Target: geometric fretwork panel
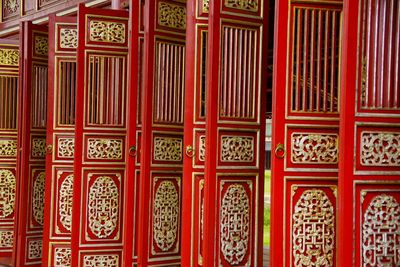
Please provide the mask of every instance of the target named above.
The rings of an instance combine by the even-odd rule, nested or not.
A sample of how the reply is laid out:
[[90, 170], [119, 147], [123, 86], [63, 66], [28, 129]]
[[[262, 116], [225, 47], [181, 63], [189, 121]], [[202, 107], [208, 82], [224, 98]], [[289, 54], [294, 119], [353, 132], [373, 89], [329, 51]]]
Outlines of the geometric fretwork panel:
[[368, 166], [400, 166], [400, 133], [386, 132], [380, 132], [362, 131], [361, 136], [360, 155], [361, 165]]

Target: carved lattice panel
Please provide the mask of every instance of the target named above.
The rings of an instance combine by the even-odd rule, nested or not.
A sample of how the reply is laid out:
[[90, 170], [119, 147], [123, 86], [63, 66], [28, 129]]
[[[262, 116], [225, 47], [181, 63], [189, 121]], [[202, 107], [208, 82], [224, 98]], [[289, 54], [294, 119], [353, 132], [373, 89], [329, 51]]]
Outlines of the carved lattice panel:
[[106, 251], [100, 251], [96, 253], [91, 252], [83, 253], [80, 256], [80, 266], [91, 267], [95, 267], [103, 265], [112, 267], [116, 267], [123, 266], [123, 264], [121, 264], [122, 256], [119, 252], [111, 249], [112, 250]]
[[2, 8], [1, 13], [2, 11], [1, 15], [2, 21], [13, 19], [19, 16], [20, 12], [20, 8], [21, 2], [20, 0], [2, 0], [1, 3]]

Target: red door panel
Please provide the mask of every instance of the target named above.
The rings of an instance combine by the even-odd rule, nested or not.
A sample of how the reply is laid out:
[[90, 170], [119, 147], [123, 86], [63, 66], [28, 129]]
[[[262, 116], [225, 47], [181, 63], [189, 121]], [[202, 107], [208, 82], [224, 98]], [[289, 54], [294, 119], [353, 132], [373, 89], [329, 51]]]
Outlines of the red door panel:
[[45, 172], [46, 138], [47, 92], [48, 37], [48, 30], [46, 26], [34, 25], [30, 22], [23, 22], [20, 37], [20, 53], [21, 57], [20, 80], [22, 93], [21, 96], [21, 112], [19, 115], [19, 130], [18, 137], [20, 153], [18, 155], [17, 182], [17, 186], [19, 194], [18, 199], [18, 225], [15, 227], [17, 232], [14, 265], [19, 266], [33, 265], [37, 266], [41, 265], [42, 253], [42, 239], [44, 219], [44, 194], [46, 177]]
[[341, 200], [339, 223], [339, 242], [344, 245], [339, 249], [339, 264], [344, 265], [346, 261], [352, 261], [355, 266], [396, 266], [400, 264], [400, 238], [399, 234], [400, 224], [400, 162], [399, 153], [400, 131], [400, 104], [399, 100], [400, 86], [399, 78], [400, 56], [400, 6], [398, 1], [347, 1], [345, 10], [343, 56], [343, 75], [342, 86], [347, 92], [340, 97], [343, 110], [341, 115], [340, 152], [339, 196]]
[[75, 136], [75, 110], [76, 78], [77, 74], [76, 67], [76, 50], [78, 43], [78, 36], [76, 18], [51, 16], [49, 22], [49, 72], [47, 112], [47, 144], [45, 193], [45, 213], [42, 262], [44, 266], [71, 266], [71, 248], [70, 244], [71, 236], [73, 188], [73, 168]]
[[80, 5], [78, 16], [78, 25], [77, 83], [74, 176], [73, 195], [72, 238], [72, 266], [82, 266], [102, 264], [109, 266], [118, 266], [122, 264], [123, 223], [124, 219], [123, 209], [125, 204], [125, 189], [126, 183], [125, 166], [126, 162], [127, 96], [128, 36], [128, 13], [124, 11], [93, 9]]
[[19, 110], [18, 96], [20, 92], [18, 78], [19, 56], [18, 43], [12, 41], [0, 40], [0, 51], [1, 55], [0, 62], [0, 189], [2, 193], [0, 199], [0, 257], [6, 261], [11, 262], [12, 251], [13, 247], [14, 229], [16, 213], [16, 205], [15, 205], [17, 193], [16, 186], [17, 137], [18, 129], [17, 125]]

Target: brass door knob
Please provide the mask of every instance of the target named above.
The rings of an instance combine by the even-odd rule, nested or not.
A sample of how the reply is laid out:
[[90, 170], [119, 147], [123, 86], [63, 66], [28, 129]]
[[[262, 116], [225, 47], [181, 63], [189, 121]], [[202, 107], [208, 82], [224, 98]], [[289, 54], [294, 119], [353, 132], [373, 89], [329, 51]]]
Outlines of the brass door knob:
[[275, 156], [278, 158], [283, 159], [285, 157], [286, 153], [286, 151], [284, 145], [280, 143], [278, 143], [275, 149]]

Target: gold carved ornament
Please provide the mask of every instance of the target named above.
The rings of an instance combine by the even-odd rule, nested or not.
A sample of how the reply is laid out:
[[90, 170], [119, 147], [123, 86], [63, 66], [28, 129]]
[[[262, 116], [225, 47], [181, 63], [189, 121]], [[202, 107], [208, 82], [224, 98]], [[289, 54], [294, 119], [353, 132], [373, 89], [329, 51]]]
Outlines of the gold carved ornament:
[[63, 248], [55, 248], [54, 253], [54, 267], [62, 267], [71, 266], [71, 254], [72, 252], [70, 248], [66, 248], [62, 247]]
[[363, 132], [361, 135], [361, 139], [360, 150], [361, 164], [365, 166], [400, 166], [400, 133], [370, 132]]
[[45, 157], [46, 153], [46, 140], [42, 138], [36, 138], [32, 139], [32, 152], [31, 150], [32, 157], [39, 158], [37, 157], [41, 158]]
[[170, 250], [174, 245], [177, 239], [179, 228], [179, 215], [180, 213], [179, 194], [173, 182], [169, 181], [161, 181], [155, 193], [154, 201], [153, 216], [153, 238], [157, 246], [161, 251], [165, 252]]
[[334, 164], [338, 162], [338, 135], [336, 134], [293, 133], [291, 138], [292, 142], [292, 152], [291, 159], [293, 163], [313, 163], [330, 164]]
[[32, 211], [33, 217], [38, 224], [43, 225], [44, 221], [44, 210], [45, 178], [45, 172], [40, 172], [37, 176], [35, 180], [33, 185], [32, 206]]
[[14, 175], [10, 170], [4, 169], [0, 169], [0, 193], [1, 191], [0, 198], [0, 219], [4, 219], [13, 214], [14, 210], [15, 201], [16, 185], [16, 179]]
[[15, 13], [19, 10], [19, 1], [17, 0], [4, 0], [3, 2], [2, 0], [3, 6], [3, 12], [9, 15], [11, 15]]
[[19, 51], [16, 49], [6, 49], [2, 48], [1, 50], [0, 48], [0, 65], [17, 66], [19, 65]]
[[15, 140], [0, 140], [0, 157], [16, 157], [17, 155], [17, 141]]
[[34, 38], [34, 44], [35, 54], [38, 55], [43, 56], [47, 56], [48, 54], [48, 38], [44, 36], [36, 35]]
[[88, 224], [89, 228], [94, 235], [98, 238], [107, 238], [114, 232], [118, 225], [119, 215], [119, 190], [116, 184], [112, 178], [108, 176], [101, 176], [96, 178], [94, 182], [91, 186], [89, 190], [88, 203]]
[[73, 138], [59, 138], [58, 141], [58, 157], [63, 158], [73, 158], [74, 156], [74, 151], [75, 139]]
[[363, 215], [362, 236], [362, 267], [383, 266], [400, 266], [400, 205], [394, 197], [386, 194], [382, 194], [373, 198], [369, 204]]
[[292, 265], [296, 267], [321, 266], [325, 266], [329, 267], [334, 266], [335, 230], [335, 224], [334, 207], [324, 191], [316, 189], [304, 191], [295, 205], [292, 217], [293, 222], [292, 231], [292, 250], [294, 261]]
[[158, 25], [181, 30], [185, 30], [186, 28], [186, 8], [183, 6], [169, 3], [165, 2], [159, 2], [158, 19]]
[[0, 248], [12, 248], [13, 246], [13, 238], [14, 236], [13, 231], [0, 231]]
[[65, 178], [61, 184], [59, 191], [58, 212], [60, 222], [66, 230], [71, 231], [72, 215], [73, 192], [73, 174], [70, 174]]
[[104, 21], [94, 20], [89, 21], [89, 33], [90, 31], [89, 39], [90, 41], [101, 42], [114, 43], [121, 44], [125, 43], [126, 38], [125, 34], [126, 34], [125, 24], [124, 23]]
[[221, 145], [221, 162], [249, 162], [253, 161], [254, 157], [254, 137], [226, 136], [222, 136]]
[[74, 49], [78, 47], [78, 30], [76, 29], [63, 28], [61, 29], [60, 30], [60, 46], [61, 48], [70, 49]]
[[243, 261], [246, 257], [249, 245], [250, 233], [250, 202], [249, 197], [243, 185], [237, 184], [233, 184], [228, 187], [221, 200], [220, 223], [220, 235], [221, 251], [224, 258], [229, 264], [244, 266]]
[[206, 143], [206, 138], [203, 134], [201, 137], [200, 135], [199, 142], [199, 160], [204, 162], [205, 160]]
[[42, 249], [43, 241], [41, 240], [32, 240], [28, 242], [28, 259], [41, 259], [42, 257]]
[[180, 162], [182, 159], [182, 138], [160, 137], [155, 137], [154, 140], [154, 160], [161, 161], [173, 161]]
[[114, 267], [118, 267], [119, 265], [119, 256], [117, 255], [85, 255], [84, 258], [83, 262], [83, 266], [88, 267], [97, 267], [101, 266]]
[[89, 138], [88, 141], [88, 148], [87, 157], [90, 159], [112, 159], [116, 160], [118, 159], [122, 159], [122, 145], [123, 141], [120, 139], [101, 139]]
[[225, 0], [225, 5], [226, 7], [238, 9], [248, 11], [257, 12], [259, 4], [258, 5], [258, 0]]
[[202, 12], [204, 13], [208, 13], [209, 11], [209, 0], [202, 0]]

